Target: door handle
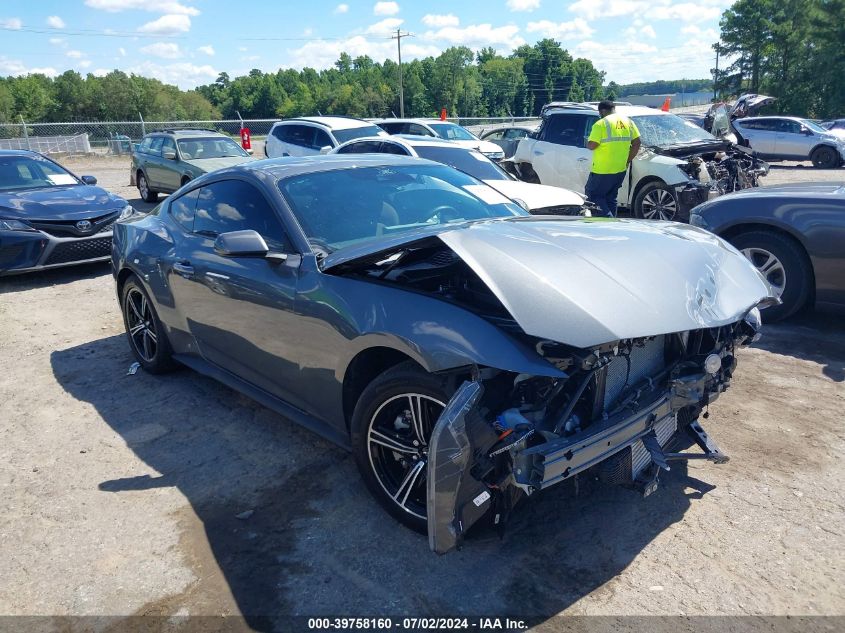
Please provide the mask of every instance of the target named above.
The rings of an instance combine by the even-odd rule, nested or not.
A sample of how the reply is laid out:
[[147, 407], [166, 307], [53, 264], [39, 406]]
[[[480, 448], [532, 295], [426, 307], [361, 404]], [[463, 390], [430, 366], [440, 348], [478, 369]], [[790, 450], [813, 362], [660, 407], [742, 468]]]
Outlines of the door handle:
[[175, 262], [172, 266], [173, 270], [178, 274], [183, 277], [188, 278], [192, 277], [194, 273], [194, 268], [187, 262]]

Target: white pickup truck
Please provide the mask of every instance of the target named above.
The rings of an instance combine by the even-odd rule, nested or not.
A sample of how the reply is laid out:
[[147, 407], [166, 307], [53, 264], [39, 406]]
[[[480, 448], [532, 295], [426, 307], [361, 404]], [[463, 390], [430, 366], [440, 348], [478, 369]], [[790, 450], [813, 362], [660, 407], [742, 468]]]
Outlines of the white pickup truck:
[[[620, 190], [618, 204], [639, 218], [688, 221], [690, 210], [698, 204], [720, 194], [757, 185], [759, 177], [768, 174], [768, 165], [747, 149], [717, 138], [694, 124], [670, 113], [639, 106], [617, 106], [616, 111], [632, 119], [640, 130], [643, 148], [632, 164]], [[536, 133], [519, 141], [515, 154], [503, 164], [522, 180], [561, 187], [575, 191], [583, 191], [591, 168], [592, 152], [586, 148], [586, 141], [594, 123], [599, 117], [596, 106], [588, 104], [568, 104], [544, 109], [542, 122]]]

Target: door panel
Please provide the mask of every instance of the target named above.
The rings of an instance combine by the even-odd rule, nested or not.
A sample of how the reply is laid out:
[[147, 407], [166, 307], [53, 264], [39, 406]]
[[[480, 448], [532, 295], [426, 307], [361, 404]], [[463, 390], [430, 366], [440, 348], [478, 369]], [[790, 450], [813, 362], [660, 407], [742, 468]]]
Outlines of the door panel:
[[775, 150], [777, 154], [784, 156], [796, 156], [807, 157], [815, 141], [815, 138], [801, 133], [801, 125], [794, 121], [788, 120], [778, 121], [778, 130], [776, 136], [776, 145]]
[[177, 158], [173, 160], [165, 159], [164, 156], [165, 151], [171, 151], [176, 152], [176, 146], [175, 141], [171, 138], [165, 138], [162, 145], [161, 167], [160, 171], [161, 185], [164, 190], [170, 192], [174, 191], [180, 187], [181, 175], [178, 169], [179, 164], [177, 153]]
[[159, 189], [162, 185], [163, 176], [161, 163], [162, 159], [161, 154], [161, 150], [163, 142], [163, 137], [154, 137], [151, 144], [149, 152], [145, 156], [145, 161], [144, 170], [146, 174], [149, 186], [154, 189]]

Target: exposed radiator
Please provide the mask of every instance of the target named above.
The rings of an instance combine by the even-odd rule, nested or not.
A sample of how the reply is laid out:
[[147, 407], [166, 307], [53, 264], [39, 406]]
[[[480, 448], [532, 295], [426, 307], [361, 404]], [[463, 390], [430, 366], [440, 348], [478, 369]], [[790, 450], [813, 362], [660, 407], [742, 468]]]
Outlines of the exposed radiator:
[[[643, 346], [634, 346], [627, 360], [624, 356], [615, 357], [608, 365], [605, 382], [604, 407], [605, 411], [616, 402], [626, 386], [632, 386], [651, 376], [657, 375], [665, 366], [665, 336], [661, 335], [647, 341]], [[628, 360], [630, 360], [630, 372], [628, 368]]]
[[[650, 455], [642, 441], [638, 440], [631, 447], [631, 470], [632, 480], [637, 478], [641, 471], [647, 467], [651, 461]], [[655, 426], [655, 432], [660, 445], [663, 447], [677, 430], [677, 419], [674, 415], [659, 422]]]

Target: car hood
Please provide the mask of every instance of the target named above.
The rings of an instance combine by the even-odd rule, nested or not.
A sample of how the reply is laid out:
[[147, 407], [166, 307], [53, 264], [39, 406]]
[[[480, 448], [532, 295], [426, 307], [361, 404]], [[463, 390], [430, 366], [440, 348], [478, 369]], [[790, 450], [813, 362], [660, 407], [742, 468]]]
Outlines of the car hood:
[[822, 197], [836, 195], [845, 197], [845, 185], [839, 183], [825, 182], [801, 183], [783, 184], [771, 186], [749, 188], [724, 195], [704, 203], [700, 206], [709, 206], [721, 200], [731, 200], [737, 198], [747, 198], [752, 197], [756, 199], [767, 198], [783, 199], [785, 197]]
[[256, 160], [253, 156], [243, 157], [237, 156], [235, 157], [227, 157], [203, 159], [197, 159], [185, 160], [184, 162], [206, 173], [229, 167], [232, 167], [247, 162]]
[[[719, 326], [737, 321], [756, 305], [774, 295], [766, 281], [741, 253], [713, 234], [690, 226], [675, 223], [597, 218], [556, 219], [525, 217], [469, 223], [455, 227], [444, 226], [436, 235], [460, 257], [492, 291], [526, 334], [584, 349], [612, 341]], [[325, 270], [351, 259], [337, 252], [324, 261]], [[390, 250], [371, 246], [368, 255]], [[411, 234], [405, 241], [416, 241], [421, 235]], [[354, 256], [365, 256], [360, 248]]]
[[577, 193], [567, 189], [545, 185], [529, 183], [521, 181], [503, 180], [485, 180], [484, 182], [509, 198], [522, 200], [532, 210], [555, 206], [572, 205], [580, 206], [584, 204], [584, 197]]
[[98, 186], [74, 185], [34, 189], [26, 191], [0, 192], [0, 217], [29, 220], [68, 220], [87, 219], [104, 215], [114, 210], [123, 208], [128, 204], [124, 199], [108, 192]]

